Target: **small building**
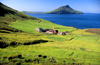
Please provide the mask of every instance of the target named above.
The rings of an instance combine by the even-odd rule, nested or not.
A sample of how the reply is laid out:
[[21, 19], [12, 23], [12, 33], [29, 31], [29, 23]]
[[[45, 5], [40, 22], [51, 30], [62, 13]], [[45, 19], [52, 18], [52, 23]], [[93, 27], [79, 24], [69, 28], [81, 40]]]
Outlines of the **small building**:
[[51, 34], [53, 34], [53, 31], [46, 31], [46, 33]]
[[49, 31], [49, 29], [43, 29], [43, 32]]
[[46, 33], [53, 34], [57, 34], [58, 32], [58, 30], [48, 29], [36, 28], [36, 31]]
[[64, 32], [62, 32], [62, 35], [66, 35], [66, 33]]
[[46, 31], [46, 33], [53, 34], [57, 34], [58, 32], [58, 30], [54, 30], [50, 29], [49, 31]]
[[50, 31], [46, 31], [46, 33], [53, 34], [54, 34], [54, 30], [50, 29], [48, 30]]
[[58, 33], [58, 30], [54, 30], [53, 33], [56, 34]]
[[36, 28], [36, 31], [41, 32], [44, 30], [41, 28]]
[[58, 32], [58, 35], [66, 35], [66, 33], [64, 32]]
[[69, 27], [73, 28], [75, 27], [71, 26]]

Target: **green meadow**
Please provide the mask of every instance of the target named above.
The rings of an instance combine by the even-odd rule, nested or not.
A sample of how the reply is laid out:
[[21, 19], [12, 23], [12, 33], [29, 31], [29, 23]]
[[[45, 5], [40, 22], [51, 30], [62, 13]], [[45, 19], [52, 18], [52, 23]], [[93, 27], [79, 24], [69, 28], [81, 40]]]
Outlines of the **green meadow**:
[[[23, 64], [30, 65], [28, 64], [33, 65], [54, 65], [52, 64], [59, 65], [75, 65], [73, 64], [80, 65], [99, 65], [100, 63], [100, 48], [99, 50], [100, 44], [100, 35], [93, 33], [87, 32], [85, 31], [89, 29], [82, 29], [84, 30], [69, 27], [58, 25], [48, 21], [41, 19], [41, 22], [38, 21], [40, 20], [32, 20], [30, 19], [25, 21], [20, 19], [18, 20], [17, 20], [10, 25], [9, 26], [19, 30], [25, 31], [23, 32], [13, 32], [5, 30], [0, 30], [0, 31], [4, 31], [9, 33], [0, 33], [0, 40], [1, 42], [5, 42], [7, 45], [8, 46], [4, 48], [0, 48], [0, 63], [10, 64], [11, 65], [16, 64], [20, 64], [25, 65]], [[61, 32], [65, 32], [67, 31], [71, 33], [67, 35], [60, 35], [50, 34], [40, 33], [34, 30], [37, 28], [39, 28], [40, 27], [44, 29], [49, 28], [47, 29], [52, 29], [54, 26], [54, 29], [59, 31]], [[10, 56], [13, 59], [9, 60]], [[19, 56], [20, 54], [22, 58], [19, 58]], [[54, 59], [50, 59], [51, 56]], [[41, 55], [41, 57], [38, 56]], [[43, 57], [46, 56], [46, 58]]]
[[39, 33], [35, 31], [37, 29], [35, 28], [39, 28], [48, 29], [46, 28], [50, 29], [53, 29], [53, 27], [58, 30], [61, 31], [65, 32], [66, 31], [72, 31], [77, 29], [74, 28], [73, 30], [72, 28], [59, 25], [55, 24], [45, 20], [41, 19], [41, 22], [39, 24], [39, 20], [26, 20], [28, 21], [16, 20], [18, 21], [11, 23], [14, 25], [10, 25], [10, 26], [20, 30], [23, 30], [24, 32], [33, 33]]
[[[33, 17], [26, 15], [5, 5], [1, 3], [0, 4], [0, 65], [100, 65], [100, 29], [79, 29], [65, 26], [59, 25], [56, 24], [46, 20]], [[36, 28], [51, 29], [57, 30], [60, 32], [66, 32], [69, 34], [64, 35], [48, 34], [44, 33], [40, 33], [36, 31]]]

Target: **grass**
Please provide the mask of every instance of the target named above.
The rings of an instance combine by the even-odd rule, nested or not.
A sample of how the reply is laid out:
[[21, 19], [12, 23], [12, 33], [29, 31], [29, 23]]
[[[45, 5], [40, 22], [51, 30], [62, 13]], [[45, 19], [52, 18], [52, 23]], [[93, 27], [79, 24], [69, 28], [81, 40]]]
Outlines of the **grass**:
[[56, 41], [67, 41], [68, 39], [60, 37], [56, 37], [52, 36], [50, 37], [46, 37], [46, 38]]
[[[0, 14], [0, 21], [0, 64], [3, 65], [19, 65], [19, 64], [23, 65], [27, 64], [28, 65], [64, 65], [64, 64], [71, 65], [100, 65], [100, 34], [99, 36], [100, 31], [96, 29], [78, 29], [65, 26], [55, 24], [51, 22], [44, 20], [45, 19], [40, 19], [32, 17], [29, 16], [21, 13], [6, 6], [0, 3], [1, 10], [6, 13]], [[54, 29], [59, 31], [62, 32], [70, 32], [70, 34], [66, 35], [58, 35], [50, 34], [40, 33], [34, 30], [37, 28], [41, 28], [40, 27], [44, 29], [48, 28], [50, 29], [54, 28]], [[42, 55], [40, 58], [39, 55]], [[41, 22], [39, 21], [41, 20]], [[95, 32], [96, 31], [98, 32]]]
[[90, 42], [94, 42], [95, 43], [98, 39], [100, 36], [78, 36], [74, 39], [77, 40]]
[[0, 15], [0, 29], [5, 30], [11, 31], [14, 32], [20, 32], [21, 30], [16, 29], [9, 26], [8, 25], [13, 23], [11, 22], [14, 22], [19, 19], [21, 20], [25, 20], [23, 21], [30, 19], [34, 19], [32, 20], [36, 19], [34, 20], [40, 20], [37, 18], [29, 16], [17, 11], [18, 10], [15, 10], [5, 5], [0, 2], [0, 12], [1, 10]]
[[[32, 33], [39, 33], [34, 30], [37, 28], [41, 28], [39, 27], [46, 29], [48, 28], [51, 29], [54, 27], [56, 30], [57, 27], [62, 28], [62, 30], [58, 29], [58, 31], [63, 31], [61, 32], [68, 31], [70, 28], [70, 32], [71, 31], [75, 30], [75, 28], [72, 28], [59, 25], [52, 23], [48, 21], [41, 19], [43, 20], [39, 23], [38, 24], [38, 20], [30, 20], [26, 21], [18, 20], [15, 22], [13, 22], [13, 25], [9, 25], [12, 27], [17, 29], [22, 30], [25, 32]], [[48, 24], [49, 24], [49, 25], [48, 26]], [[68, 30], [67, 31], [67, 29], [68, 29]]]
[[[78, 46], [78, 44], [75, 45], [75, 43], [69, 42], [51, 42], [53, 43], [48, 42], [48, 43], [43, 44], [45, 43], [43, 43], [35, 45], [31, 45], [27, 46], [22, 45], [15, 48], [11, 47], [9, 47], [6, 49], [0, 49], [1, 50], [3, 51], [1, 55], [2, 57], [3, 55], [7, 56], [17, 54], [15, 53], [22, 54], [25, 58], [32, 59], [34, 58], [33, 55], [37, 55], [35, 56], [42, 54], [40, 55], [45, 55], [49, 58], [46, 59], [48, 60], [51, 56], [55, 58], [58, 63], [64, 63], [65, 60], [67, 64], [68, 63], [77, 63], [90, 64], [88, 63], [95, 64], [99, 64], [100, 58], [99, 60], [100, 56], [99, 57], [100, 53], [100, 52], [93, 51], [89, 51], [85, 49], [86, 50], [82, 49], [85, 47], [82, 47], [81, 48], [82, 44], [80, 44], [81, 46]], [[4, 52], [8, 52], [7, 55], [4, 55], [7, 53]], [[27, 55], [28, 53], [29, 55], [29, 56]]]
[[100, 38], [96, 41], [99, 43], [100, 43]]
[[51, 36], [45, 37], [47, 38], [54, 41], [69, 41], [77, 35], [67, 35], [61, 36], [57, 35], [53, 35]]
[[[5, 42], [11, 45], [5, 48], [1, 48], [0, 51], [1, 51], [0, 56], [1, 54], [1, 61], [6, 55], [7, 57], [8, 58], [13, 55], [20, 54], [25, 58], [23, 60], [15, 58], [17, 60], [18, 64], [19, 62], [24, 65], [25, 64], [34, 64], [35, 62], [32, 61], [36, 58], [34, 57], [35, 55], [37, 59], [38, 58], [40, 63], [39, 64], [39, 65], [44, 64], [50, 64], [48, 65], [57, 64], [74, 64], [72, 63], [79, 64], [84, 64], [82, 65], [91, 64], [100, 64], [100, 54], [99, 50], [100, 51], [99, 47], [100, 47], [99, 41], [100, 36], [97, 34], [87, 32], [84, 30], [77, 29], [63, 26], [52, 23], [42, 19], [43, 20], [39, 23], [38, 24], [38, 20], [27, 20], [29, 21], [17, 20], [18, 21], [11, 23], [14, 25], [8, 25], [10, 26], [23, 31], [25, 32], [18, 32], [14, 33], [10, 31], [2, 30], [0, 31], [10, 32], [8, 33], [0, 33], [1, 41]], [[54, 27], [56, 30], [65, 31], [65, 30], [70, 32], [71, 30], [72, 32], [72, 34], [68, 35], [56, 35], [40, 33], [35, 31], [35, 28], [39, 28], [37, 27], [48, 28], [52, 29]], [[35, 44], [32, 44], [34, 40], [35, 41], [37, 40], [47, 40], [47, 42], [39, 42]], [[11, 43], [15, 41], [19, 43], [20, 43], [20, 45], [12, 46]], [[48, 56], [47, 57], [46, 59], [39, 59], [39, 58], [38, 55]], [[54, 61], [50, 62], [50, 57], [55, 57], [53, 58], [57, 61], [56, 62], [55, 64]], [[9, 62], [9, 60], [5, 59], [2, 63]], [[30, 59], [30, 62], [25, 62], [25, 59]], [[28, 45], [24, 45], [25, 43], [30, 44]], [[47, 25], [48, 22], [51, 25]], [[36, 62], [36, 64], [38, 64], [37, 61]], [[15, 64], [17, 63], [13, 63], [11, 64]], [[41, 61], [39, 60], [43, 60]], [[46, 24], [43, 24], [44, 23]]]

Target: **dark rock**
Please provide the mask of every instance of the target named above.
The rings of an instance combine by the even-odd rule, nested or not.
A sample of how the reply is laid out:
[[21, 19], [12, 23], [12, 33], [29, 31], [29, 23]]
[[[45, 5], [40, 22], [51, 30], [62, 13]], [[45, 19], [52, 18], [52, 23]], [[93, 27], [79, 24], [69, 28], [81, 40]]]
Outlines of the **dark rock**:
[[18, 61], [17, 60], [13, 60], [14, 63]]
[[30, 59], [26, 59], [25, 62], [30, 62], [31, 60]]
[[18, 55], [18, 58], [22, 58], [22, 55]]
[[42, 55], [38, 55], [38, 57], [42, 57]]
[[38, 61], [40, 59], [36, 58], [32, 61]]
[[3, 57], [5, 59], [8, 57]]
[[72, 65], [75, 65], [75, 63], [72, 63]]
[[8, 60], [12, 60], [13, 58], [14, 57], [9, 57]]
[[21, 65], [21, 63], [16, 63], [16, 65]]
[[47, 56], [43, 56], [44, 59], [48, 57]]
[[5, 42], [0, 41], [0, 48], [4, 48], [8, 47], [8, 44]]
[[0, 39], [1, 40], [2, 40], [1, 36]]
[[37, 58], [32, 61], [36, 61], [38, 64], [40, 60]]
[[11, 42], [10, 45], [12, 46], [17, 45], [17, 42], [13, 41], [15, 42]]

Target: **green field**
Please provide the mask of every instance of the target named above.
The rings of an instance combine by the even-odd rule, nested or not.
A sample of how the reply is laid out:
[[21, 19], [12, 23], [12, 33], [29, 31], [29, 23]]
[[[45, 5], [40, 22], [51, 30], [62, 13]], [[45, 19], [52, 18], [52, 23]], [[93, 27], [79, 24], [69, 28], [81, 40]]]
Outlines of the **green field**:
[[52, 23], [48, 21], [42, 19], [40, 23], [37, 22], [40, 20], [30, 20], [26, 21], [18, 20], [17, 21], [12, 23], [14, 25], [10, 25], [10, 26], [20, 30], [23, 30], [24, 32], [33, 33], [38, 33], [34, 30], [36, 30], [36, 28], [41, 28], [45, 29], [49, 28], [47, 29], [52, 29], [53, 27], [58, 30], [63, 32], [68, 31], [72, 31], [77, 29], [73, 28], [75, 29], [72, 28], [59, 25]]
[[[55, 24], [48, 21], [41, 19], [43, 20], [39, 23], [38, 24], [38, 20], [29, 20], [25, 21], [21, 20], [16, 20], [18, 21], [11, 23], [13, 24], [8, 26], [12, 27], [23, 31], [25, 32], [13, 32], [7, 31], [10, 33], [0, 33], [0, 37], [2, 42], [6, 42], [8, 45], [7, 47], [3, 48], [0, 49], [0, 60], [1, 62], [0, 63], [4, 63], [8, 62], [8, 63], [10, 62], [9, 57], [11, 57], [16, 56], [11, 60], [14, 61], [10, 63], [11, 65], [21, 63], [22, 65], [27, 64], [38, 64], [38, 60], [34, 61], [34, 59], [38, 58], [39, 60], [39, 65], [45, 64], [43, 65], [61, 64], [79, 64], [86, 65], [90, 64], [94, 65], [96, 64], [100, 64], [100, 48], [99, 50], [100, 44], [100, 36], [96, 34], [87, 32], [84, 31], [86, 30], [82, 30], [74, 28], [67, 27]], [[55, 30], [57, 30], [63, 32], [67, 31], [71, 31], [73, 32], [69, 35], [58, 35], [48, 34], [40, 33], [34, 30], [39, 27], [44, 28], [44, 29], [47, 28], [52, 29], [54, 26]], [[46, 59], [39, 57], [38, 56], [38, 55], [47, 56], [47, 58]], [[23, 59], [17, 58], [16, 55], [22, 55]], [[55, 59], [51, 61], [50, 61], [50, 57], [52, 57]], [[13, 45], [12, 42], [17, 43]], [[3, 31], [8, 32], [5, 30], [0, 30]], [[35, 56], [37, 57], [34, 57]], [[6, 57], [8, 58], [5, 58]], [[29, 60], [31, 61], [28, 61]]]
[[[33, 17], [26, 15], [5, 5], [1, 3], [0, 4], [0, 65], [100, 65], [100, 29], [81, 29], [73, 28], [65, 26], [55, 24], [51, 22], [47, 21], [46, 20]], [[52, 34], [40, 33], [36, 31], [36, 28], [51, 29], [57, 30], [60, 32], [68, 32], [68, 34], [66, 35], [60, 35]]]

